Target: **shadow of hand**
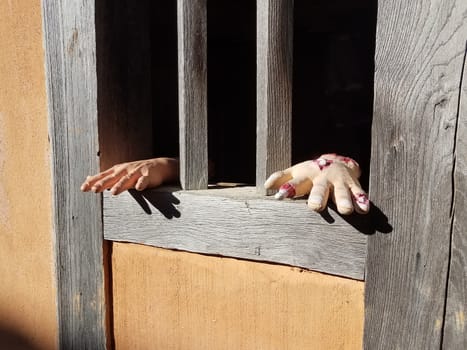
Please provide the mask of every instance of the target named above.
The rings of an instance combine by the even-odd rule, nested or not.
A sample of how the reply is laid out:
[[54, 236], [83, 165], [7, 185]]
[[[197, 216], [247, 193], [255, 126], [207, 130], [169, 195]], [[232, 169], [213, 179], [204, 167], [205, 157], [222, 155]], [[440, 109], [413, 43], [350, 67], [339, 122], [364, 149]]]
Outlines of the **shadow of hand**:
[[[350, 215], [343, 215], [339, 214], [336, 207], [334, 203], [330, 202], [327, 206], [330, 208], [338, 215], [357, 230], [364, 234], [371, 235], [377, 232], [386, 234], [392, 232], [393, 228], [388, 221], [388, 217], [372, 202], [371, 203], [370, 210], [368, 214], [364, 215], [354, 213]], [[320, 214], [325, 221], [331, 224], [335, 222], [335, 220], [330, 214], [328, 208], [327, 208], [320, 213]]]
[[150, 204], [168, 219], [179, 218], [181, 215], [180, 211], [177, 209], [176, 205], [180, 204], [180, 200], [174, 196], [172, 192], [159, 191], [147, 190], [142, 192], [135, 190], [129, 190], [130, 195], [134, 198], [141, 207], [149, 216], [153, 213], [149, 204]]

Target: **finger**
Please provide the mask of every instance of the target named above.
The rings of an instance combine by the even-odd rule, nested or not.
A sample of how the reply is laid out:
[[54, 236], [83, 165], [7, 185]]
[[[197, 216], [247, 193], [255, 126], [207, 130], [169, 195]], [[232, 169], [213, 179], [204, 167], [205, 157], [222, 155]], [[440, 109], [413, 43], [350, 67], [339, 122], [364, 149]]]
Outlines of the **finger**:
[[114, 174], [109, 175], [100, 180], [96, 182], [91, 186], [91, 190], [96, 193], [99, 193], [104, 191], [105, 190], [110, 188], [117, 182], [122, 178], [123, 174], [114, 173]]
[[289, 169], [284, 170], [282, 171], [278, 171], [269, 176], [264, 185], [265, 189], [277, 189], [286, 182], [293, 178], [292, 177], [289, 167]]
[[370, 202], [368, 196], [358, 183], [354, 183], [350, 186], [350, 190], [352, 194], [352, 197], [355, 209], [357, 213], [361, 214], [365, 214], [369, 212], [370, 206]]
[[310, 209], [318, 212], [323, 210], [326, 206], [329, 196], [330, 188], [330, 184], [325, 177], [317, 178], [314, 182], [308, 198], [307, 204]]
[[86, 192], [90, 191], [91, 187], [91, 185], [87, 180], [81, 185], [80, 189], [81, 191]]
[[344, 215], [352, 214], [354, 207], [351, 197], [349, 188], [342, 182], [338, 182], [333, 184], [333, 192], [332, 196], [333, 200], [336, 205], [338, 212]]
[[85, 192], [90, 191], [92, 187], [95, 183], [96, 182], [109, 175], [112, 173], [112, 168], [109, 169], [96, 175], [91, 176], [87, 176], [85, 182], [82, 184], [80, 189]]
[[149, 183], [149, 177], [147, 176], [141, 176], [137, 181], [135, 187], [136, 190], [141, 191], [142, 191], [147, 188], [147, 187]]
[[304, 176], [300, 177], [296, 177], [284, 183], [280, 186], [279, 191], [275, 194], [275, 198], [280, 200], [286, 198], [301, 197], [309, 192], [312, 185], [311, 180], [307, 177]]
[[140, 177], [142, 176], [140, 172], [133, 172], [122, 177], [111, 189], [111, 190], [112, 195], [117, 195], [129, 189], [134, 188], [135, 185], [139, 178]]

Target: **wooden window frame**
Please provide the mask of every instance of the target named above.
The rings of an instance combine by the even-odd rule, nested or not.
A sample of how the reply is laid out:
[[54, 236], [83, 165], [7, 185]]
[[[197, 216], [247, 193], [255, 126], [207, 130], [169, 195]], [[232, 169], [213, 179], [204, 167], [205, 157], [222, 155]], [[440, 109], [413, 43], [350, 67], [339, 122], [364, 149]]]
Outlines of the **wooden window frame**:
[[291, 160], [293, 12], [293, 0], [281, 1], [258, 0], [257, 7], [257, 158], [256, 187], [221, 189], [208, 189], [207, 138], [207, 0], [178, 0], [178, 47], [180, 150], [180, 180], [182, 189], [163, 188], [139, 193], [134, 191], [115, 197], [104, 194], [104, 236], [106, 240], [137, 243], [178, 250], [287, 264], [332, 274], [363, 280], [366, 249], [366, 236], [338, 215], [334, 215], [332, 226], [323, 216], [312, 213], [307, 209], [304, 200], [276, 201], [267, 196], [262, 184], [272, 172], [290, 166]]
[[[464, 199], [467, 193], [465, 140], [467, 136], [466, 55], [465, 36], [467, 21], [462, 15], [467, 9], [464, 0], [453, 0], [449, 5], [450, 12], [443, 11], [444, 2], [408, 6], [405, 0], [381, 0], [378, 5], [375, 93], [370, 184], [370, 193], [374, 206], [371, 213], [385, 212], [394, 230], [389, 234], [377, 233], [369, 236], [365, 275], [365, 324], [364, 347], [371, 350], [386, 347], [419, 349], [444, 347], [452, 349], [465, 349], [467, 342], [466, 324], [458, 322], [467, 304], [467, 280], [462, 262], [466, 254]], [[79, 186], [85, 176], [98, 170], [96, 47], [94, 14], [95, 5], [93, 0], [43, 0], [44, 34], [54, 193], [54, 222], [57, 284], [57, 308], [59, 327], [59, 347], [63, 349], [103, 349], [111, 346], [105, 299], [104, 249], [103, 220], [106, 226], [111, 212], [133, 209], [126, 203], [130, 197], [104, 198], [104, 216], [101, 197], [79, 193]], [[265, 260], [308, 266], [300, 261], [282, 261], [282, 256], [291, 256], [298, 251], [288, 245], [297, 238], [292, 235], [284, 238], [283, 221], [277, 216], [285, 211], [288, 220], [296, 212], [299, 227], [314, 227], [317, 240], [327, 236], [329, 245], [352, 231], [351, 226], [336, 214], [334, 225], [324, 224], [320, 215], [300, 215], [300, 201], [277, 202], [258, 196], [250, 188], [240, 195], [193, 192], [189, 188], [204, 185], [199, 174], [208, 170], [203, 156], [185, 153], [181, 158], [182, 184], [187, 190], [172, 194], [182, 204], [199, 200], [217, 203], [218, 207], [230, 204], [236, 205], [238, 211], [253, 216], [258, 228], [258, 244], [249, 243], [247, 258], [257, 259], [267, 254], [264, 237], [270, 233], [268, 226], [282, 225], [273, 239], [285, 242], [280, 259], [266, 257]], [[263, 93], [258, 94], [258, 124], [270, 125], [267, 118], [289, 118], [286, 111], [277, 112], [290, 101], [289, 90], [275, 95], [274, 79], [287, 77], [289, 65], [276, 66], [271, 62], [288, 52], [290, 38], [272, 45], [278, 24], [293, 1], [259, 0], [258, 5], [267, 16], [258, 20], [258, 27], [264, 24], [264, 54], [257, 56], [266, 60]], [[258, 138], [259, 184], [270, 171], [286, 166], [290, 159], [268, 142], [277, 130], [268, 130], [267, 136]], [[432, 145], [441, 140], [451, 147], [452, 152], [420, 147], [419, 134], [427, 136], [423, 145]], [[229, 237], [242, 249], [242, 223], [236, 228], [238, 235]], [[405, 79], [431, 81], [426, 84], [397, 84]], [[190, 15], [189, 1], [179, 0], [184, 14]], [[428, 129], [420, 121], [429, 121], [438, 133], [425, 133]], [[438, 174], [442, 180], [434, 188], [429, 174]], [[194, 159], [202, 159], [201, 167], [192, 174]], [[226, 214], [217, 218], [216, 228], [225, 223]], [[427, 11], [436, 12], [444, 21], [427, 16]], [[318, 260], [329, 259], [329, 254], [318, 251]], [[411, 24], [416, 28], [404, 36], [404, 27]], [[213, 246], [214, 238], [206, 237], [205, 247]], [[264, 154], [277, 155], [277, 159], [264, 158]], [[437, 68], [440, 76], [429, 80]], [[188, 214], [179, 206], [180, 218]], [[308, 232], [300, 232], [302, 244]], [[190, 113], [200, 110], [194, 109], [184, 115], [191, 121]], [[422, 57], [431, 59], [424, 64], [419, 62]], [[180, 236], [189, 230], [178, 228]], [[372, 213], [369, 220], [374, 225], [375, 217]], [[420, 219], [419, 210], [428, 215]], [[190, 3], [202, 6], [203, 0]], [[185, 139], [188, 146], [196, 140]], [[344, 239], [339, 245], [352, 243]], [[413, 61], [405, 61], [415, 53]], [[269, 51], [280, 46], [279, 52]], [[193, 212], [200, 209], [185, 207]], [[427, 174], [419, 180], [420, 172]], [[357, 235], [366, 239], [357, 229]]]
[[108, 314], [106, 310], [104, 280], [104, 249], [102, 217], [102, 199], [98, 196], [88, 196], [78, 190], [83, 179], [88, 174], [99, 170], [97, 122], [97, 88], [96, 69], [95, 12], [94, 1], [90, 0], [44, 0], [42, 2], [45, 56], [52, 166], [54, 219], [55, 268], [56, 274], [58, 334], [58, 345], [60, 349], [104, 349], [108, 346], [106, 321]]

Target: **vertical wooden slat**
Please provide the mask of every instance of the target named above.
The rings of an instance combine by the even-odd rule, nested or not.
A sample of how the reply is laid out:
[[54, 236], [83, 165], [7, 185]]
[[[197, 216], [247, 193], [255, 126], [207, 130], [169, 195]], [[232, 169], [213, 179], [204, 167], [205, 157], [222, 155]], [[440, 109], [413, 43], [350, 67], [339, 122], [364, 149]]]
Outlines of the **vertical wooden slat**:
[[207, 139], [207, 0], [177, 0], [178, 53], [179, 87], [180, 169], [180, 179], [182, 188], [187, 190], [207, 188], [208, 178]]
[[467, 31], [466, 6], [465, 0], [431, 1], [380, 0], [378, 4], [378, 15], [375, 69], [375, 88], [370, 185], [370, 195], [374, 203], [388, 218], [394, 230], [387, 234], [377, 233], [369, 237], [366, 267], [364, 349], [440, 349], [442, 338], [451, 233], [451, 205], [453, 198], [453, 170], [460, 81], [465, 48], [465, 35]]
[[293, 15], [293, 0], [257, 0], [257, 137], [256, 184], [259, 193], [266, 193], [263, 185], [268, 176], [273, 172], [290, 166], [291, 160], [291, 132], [292, 110], [292, 81]]
[[60, 349], [106, 349], [103, 259], [103, 245], [101, 201], [100, 197], [82, 193], [79, 188], [85, 176], [98, 170], [97, 104], [96, 100], [97, 88], [96, 82], [94, 1], [86, 0], [43, 0], [43, 15], [50, 131], [50, 137], [52, 150], [54, 201], [54, 229], [56, 256], [56, 269], [58, 301], [59, 345]]
[[456, 162], [454, 174], [454, 186], [453, 217], [451, 254], [446, 311], [443, 344], [444, 349], [462, 350], [467, 349], [467, 231], [467, 121], [467, 46], [464, 56], [463, 76], [460, 85], [460, 95], [457, 130], [456, 146], [455, 150]]

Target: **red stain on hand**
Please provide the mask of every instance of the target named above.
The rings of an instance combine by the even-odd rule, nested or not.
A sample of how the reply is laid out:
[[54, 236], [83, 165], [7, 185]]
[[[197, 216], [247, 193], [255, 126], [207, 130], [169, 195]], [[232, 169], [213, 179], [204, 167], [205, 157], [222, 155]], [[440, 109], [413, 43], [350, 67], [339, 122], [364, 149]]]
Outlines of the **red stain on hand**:
[[359, 193], [354, 195], [355, 200], [357, 203], [367, 205], [369, 201], [368, 196], [364, 193]]
[[285, 197], [288, 198], [294, 197], [296, 193], [295, 186], [289, 183], [285, 183], [280, 187], [279, 191], [287, 193]]
[[320, 170], [322, 170], [330, 166], [333, 162], [333, 160], [326, 159], [322, 158], [318, 158], [318, 159], [313, 160], [318, 166]]
[[[349, 157], [338, 155], [334, 153], [323, 155], [322, 156], [318, 158], [313, 160], [313, 162], [317, 164], [321, 170], [331, 165], [334, 161], [338, 161], [347, 164], [345, 165], [349, 165], [351, 164], [358, 167], [359, 165], [355, 160]], [[331, 159], [323, 158], [327, 156], [335, 157], [335, 160]]]
[[337, 156], [338, 159], [343, 162], [347, 164], [352, 163], [357, 166], [358, 166], [358, 163], [353, 159], [349, 157], [341, 156]]

